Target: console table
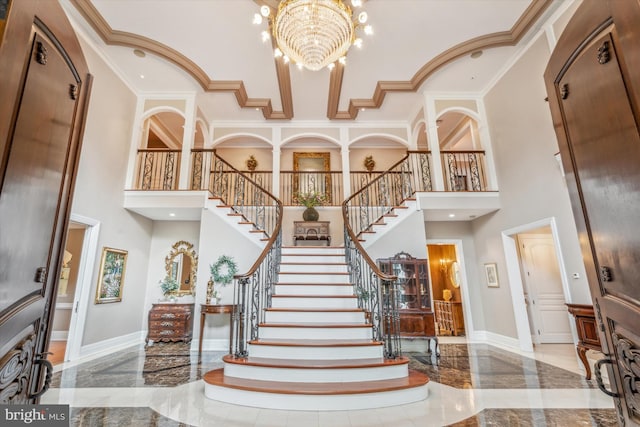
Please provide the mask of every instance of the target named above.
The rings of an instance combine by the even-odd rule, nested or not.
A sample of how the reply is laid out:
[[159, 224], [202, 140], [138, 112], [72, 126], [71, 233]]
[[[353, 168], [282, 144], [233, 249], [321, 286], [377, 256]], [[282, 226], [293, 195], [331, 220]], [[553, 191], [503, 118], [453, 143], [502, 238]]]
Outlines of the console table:
[[602, 350], [593, 308], [593, 305], [571, 304], [566, 304], [570, 313], [574, 316], [579, 340], [576, 346], [578, 355], [580, 359], [585, 367], [587, 381], [591, 378], [591, 370], [585, 353], [589, 349], [601, 352]]
[[203, 336], [205, 321], [206, 316], [210, 314], [229, 314], [230, 323], [229, 344], [229, 354], [232, 354], [233, 318], [233, 312], [235, 305], [231, 304], [218, 304], [214, 305], [210, 304], [201, 304], [200, 327], [198, 354], [198, 361], [202, 360], [201, 359]]
[[294, 231], [293, 238], [294, 246], [297, 246], [298, 241], [326, 241], [329, 247], [331, 238], [330, 233], [330, 221], [294, 221]]

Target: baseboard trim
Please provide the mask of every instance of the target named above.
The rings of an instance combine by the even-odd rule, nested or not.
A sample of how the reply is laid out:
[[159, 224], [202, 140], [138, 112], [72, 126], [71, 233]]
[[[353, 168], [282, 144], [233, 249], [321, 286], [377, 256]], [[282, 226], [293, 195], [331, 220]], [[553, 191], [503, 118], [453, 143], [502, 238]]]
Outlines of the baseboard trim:
[[[229, 343], [228, 339], [203, 339], [202, 343], [202, 347], [203, 351], [214, 351], [229, 352]], [[197, 352], [199, 343], [197, 339], [194, 339], [191, 343], [191, 352]]]
[[517, 351], [521, 351], [520, 348], [520, 343], [518, 339], [502, 335], [488, 331], [481, 331], [485, 337], [484, 341], [488, 344], [494, 345]]
[[54, 330], [51, 334], [51, 341], [67, 341], [68, 337], [68, 331], [58, 331]]

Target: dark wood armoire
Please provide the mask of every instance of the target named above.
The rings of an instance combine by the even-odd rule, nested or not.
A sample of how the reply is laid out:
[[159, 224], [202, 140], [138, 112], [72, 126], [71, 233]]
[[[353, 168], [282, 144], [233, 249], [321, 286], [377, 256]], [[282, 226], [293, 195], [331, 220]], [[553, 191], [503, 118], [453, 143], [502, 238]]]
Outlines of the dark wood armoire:
[[60, 269], [80, 148], [81, 137], [88, 100], [91, 78], [77, 38], [58, 1], [38, 0], [12, 0], [4, 2], [0, 15], [0, 96], [0, 379], [0, 404], [37, 403], [40, 395], [47, 389], [51, 373], [51, 366], [46, 357]]
[[[640, 129], [640, 2], [633, 0], [584, 0], [564, 31], [553, 52], [545, 73], [545, 79], [553, 121], [558, 140], [591, 293], [605, 358], [596, 364], [595, 372], [600, 388], [613, 397], [621, 425], [640, 425]], [[600, 373], [606, 366], [610, 371], [610, 390], [604, 387]]]

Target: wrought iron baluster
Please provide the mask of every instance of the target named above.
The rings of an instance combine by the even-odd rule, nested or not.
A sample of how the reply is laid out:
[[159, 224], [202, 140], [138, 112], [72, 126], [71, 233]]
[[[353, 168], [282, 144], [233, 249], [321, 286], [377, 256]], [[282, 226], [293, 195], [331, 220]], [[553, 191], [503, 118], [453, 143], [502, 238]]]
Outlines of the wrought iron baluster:
[[473, 191], [482, 191], [482, 184], [481, 182], [479, 168], [477, 154], [475, 153], [470, 153], [468, 156], [469, 167], [470, 169], [471, 187]]
[[175, 156], [177, 154], [173, 152], [167, 152], [165, 159], [164, 175], [163, 186], [163, 190], [172, 190], [174, 185]]
[[152, 173], [154, 165], [154, 160], [155, 158], [154, 153], [148, 152], [143, 152], [144, 159], [143, 178], [142, 182], [142, 186], [141, 186], [143, 190], [150, 190], [151, 188], [152, 177]]
[[421, 191], [432, 191], [432, 183], [430, 174], [430, 170], [429, 155], [426, 153], [419, 153], [420, 174], [422, 185]]
[[457, 163], [457, 159], [453, 153], [446, 153], [449, 176], [450, 187], [450, 191], [459, 191], [457, 183], [458, 172]]
[[193, 190], [198, 190], [203, 189], [202, 177], [203, 163], [203, 153], [204, 152], [200, 151], [193, 152], [192, 179], [191, 188]]

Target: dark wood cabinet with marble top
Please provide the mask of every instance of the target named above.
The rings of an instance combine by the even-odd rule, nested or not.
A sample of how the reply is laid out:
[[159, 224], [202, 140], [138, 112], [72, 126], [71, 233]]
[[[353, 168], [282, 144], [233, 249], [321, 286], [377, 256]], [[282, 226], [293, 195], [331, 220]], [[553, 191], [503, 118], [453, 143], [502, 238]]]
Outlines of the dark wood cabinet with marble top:
[[194, 304], [162, 303], [155, 303], [149, 313], [149, 317], [148, 334], [146, 338], [146, 343], [153, 342], [174, 342], [183, 341], [189, 343], [192, 338], [193, 322]]

